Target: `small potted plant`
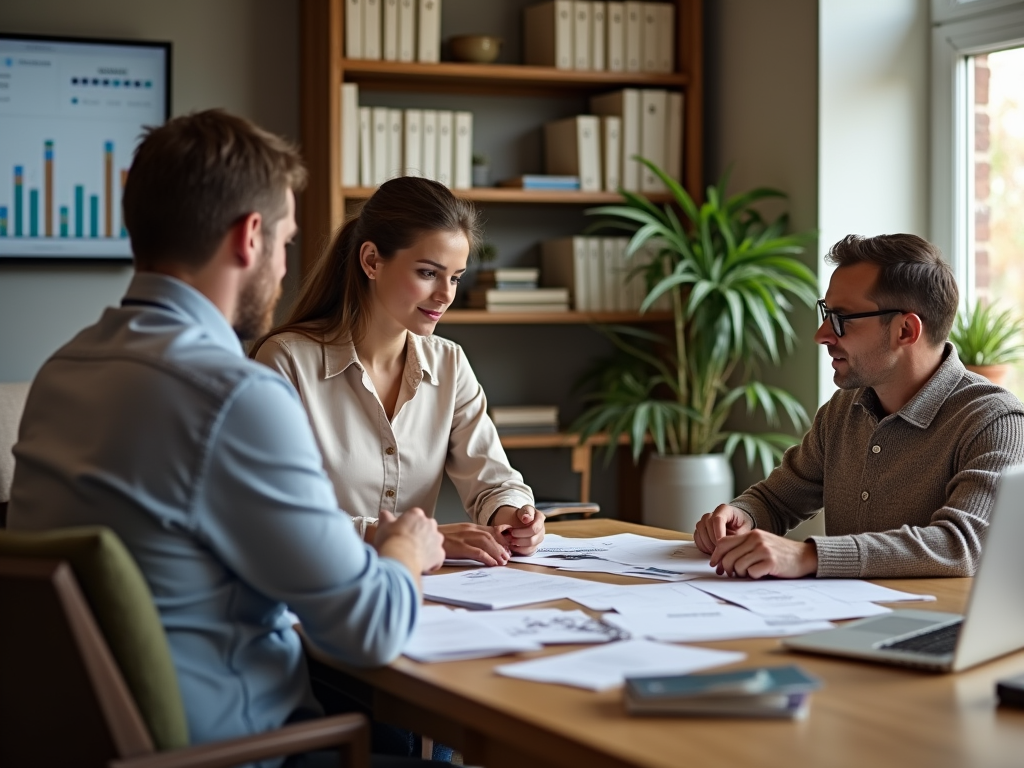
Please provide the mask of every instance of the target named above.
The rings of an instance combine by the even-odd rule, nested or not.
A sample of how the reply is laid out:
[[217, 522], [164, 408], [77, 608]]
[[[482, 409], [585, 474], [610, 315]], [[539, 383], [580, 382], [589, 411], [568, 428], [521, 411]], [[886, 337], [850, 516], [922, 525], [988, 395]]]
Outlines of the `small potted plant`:
[[1003, 385], [1013, 365], [1024, 358], [1024, 321], [1010, 309], [1000, 311], [995, 304], [978, 301], [969, 309], [965, 308], [957, 316], [950, 334], [950, 340], [956, 348], [961, 360], [967, 368], [986, 377], [995, 384]]
[[640, 312], [646, 312], [664, 293], [670, 295], [673, 312], [672, 331], [662, 334], [631, 326], [602, 326], [615, 346], [615, 356], [598, 362], [581, 384], [592, 390], [587, 399], [591, 404], [572, 427], [584, 439], [602, 430], [609, 434], [611, 451], [621, 435], [628, 435], [637, 461], [648, 439], [657, 451], [649, 457], [643, 475], [643, 522], [677, 530], [692, 530], [697, 517], [732, 498], [733, 475], [727, 458], [741, 445], [750, 463], [759, 458], [766, 475], [796, 436], [779, 432], [731, 431], [725, 424], [734, 407], [744, 402], [747, 411], [761, 410], [774, 427], [783, 413], [800, 433], [810, 424], [804, 408], [788, 391], [762, 383], [757, 369], [760, 363], [780, 364], [782, 351], [790, 348], [797, 337], [789, 319], [796, 301], [812, 308], [817, 298], [817, 281], [813, 272], [798, 258], [809, 235], [786, 234], [788, 220], [785, 214], [769, 224], [754, 206], [763, 199], [785, 197], [781, 192], [763, 187], [728, 198], [725, 180], [708, 188], [704, 205], [697, 205], [681, 185], [648, 160], [637, 158], [662, 180], [672, 194], [674, 205], [656, 206], [642, 195], [620, 190], [626, 203], [590, 209], [587, 213], [612, 217], [601, 224], [631, 233], [628, 257], [651, 245], [657, 253], [651, 262], [634, 268], [629, 278], [644, 278], [647, 292]]
[[490, 172], [489, 159], [487, 155], [480, 153], [474, 153], [472, 156], [472, 183], [474, 187], [490, 187]]

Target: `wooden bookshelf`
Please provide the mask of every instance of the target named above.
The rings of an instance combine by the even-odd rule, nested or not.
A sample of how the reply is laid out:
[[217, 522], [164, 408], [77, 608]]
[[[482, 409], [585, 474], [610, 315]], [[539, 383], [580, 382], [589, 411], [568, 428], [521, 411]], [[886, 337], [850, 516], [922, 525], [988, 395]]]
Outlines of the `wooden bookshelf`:
[[[458, 197], [480, 203], [597, 205], [621, 203], [623, 199], [619, 194], [608, 192], [589, 192], [546, 190], [527, 190], [515, 188], [487, 187], [476, 187], [468, 189], [455, 189], [451, 191]], [[365, 187], [345, 187], [340, 191], [347, 201], [365, 200], [374, 194], [375, 188]], [[671, 193], [647, 193], [646, 197], [654, 203], [666, 203], [672, 199]]]
[[673, 318], [672, 312], [654, 311], [643, 314], [632, 312], [498, 312], [476, 309], [450, 309], [442, 315], [440, 323], [447, 324], [521, 325], [532, 324], [628, 324], [670, 322]]
[[[581, 443], [579, 434], [571, 433], [540, 433], [536, 434], [523, 434], [501, 435], [501, 444], [506, 450], [513, 449], [571, 448], [571, 470], [580, 475], [580, 486], [579, 501], [585, 502], [590, 501], [590, 490], [594, 447], [607, 446], [610, 441], [609, 434], [601, 433], [590, 436], [586, 441]], [[629, 437], [626, 435], [619, 435], [618, 445], [629, 445]]]

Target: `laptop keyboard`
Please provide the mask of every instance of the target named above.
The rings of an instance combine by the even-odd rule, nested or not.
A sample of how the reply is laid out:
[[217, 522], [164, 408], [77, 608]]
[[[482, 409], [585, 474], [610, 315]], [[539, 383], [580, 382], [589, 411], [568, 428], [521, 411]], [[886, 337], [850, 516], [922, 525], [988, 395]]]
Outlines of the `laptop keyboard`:
[[955, 650], [962, 622], [957, 622], [946, 626], [904, 639], [883, 642], [877, 647], [888, 650], [904, 651], [934, 655], [941, 655], [950, 654]]

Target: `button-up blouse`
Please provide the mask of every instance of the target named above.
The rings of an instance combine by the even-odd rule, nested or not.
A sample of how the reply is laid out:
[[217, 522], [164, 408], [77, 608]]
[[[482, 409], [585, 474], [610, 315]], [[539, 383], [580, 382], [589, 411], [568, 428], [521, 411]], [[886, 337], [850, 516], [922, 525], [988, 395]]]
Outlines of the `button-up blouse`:
[[486, 525], [498, 507], [534, 504], [533, 495], [520, 474], [510, 466], [496, 430], [487, 413], [486, 397], [460, 345], [445, 339], [408, 334], [403, 380], [393, 417], [390, 421], [351, 341], [324, 344], [292, 331], [268, 338], [255, 357], [284, 375], [295, 387], [307, 411], [322, 452], [326, 470], [335, 487], [339, 506], [355, 518], [361, 529], [383, 509], [396, 513], [417, 505], [433, 516], [444, 472], [451, 478], [472, 521]]

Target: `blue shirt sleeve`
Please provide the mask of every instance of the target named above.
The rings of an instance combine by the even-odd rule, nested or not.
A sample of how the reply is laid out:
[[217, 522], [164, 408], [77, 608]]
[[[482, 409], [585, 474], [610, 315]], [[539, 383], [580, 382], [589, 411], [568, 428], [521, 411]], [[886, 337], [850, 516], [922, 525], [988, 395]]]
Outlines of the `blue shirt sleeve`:
[[385, 664], [399, 655], [414, 627], [420, 601], [415, 582], [405, 567], [394, 559], [382, 558], [358, 537], [347, 514], [340, 511], [306, 415], [296, 394], [284, 380], [268, 374], [248, 378], [226, 403], [213, 430], [196, 498], [197, 533], [251, 588], [286, 605], [299, 616], [306, 634], [322, 651], [354, 665]]

